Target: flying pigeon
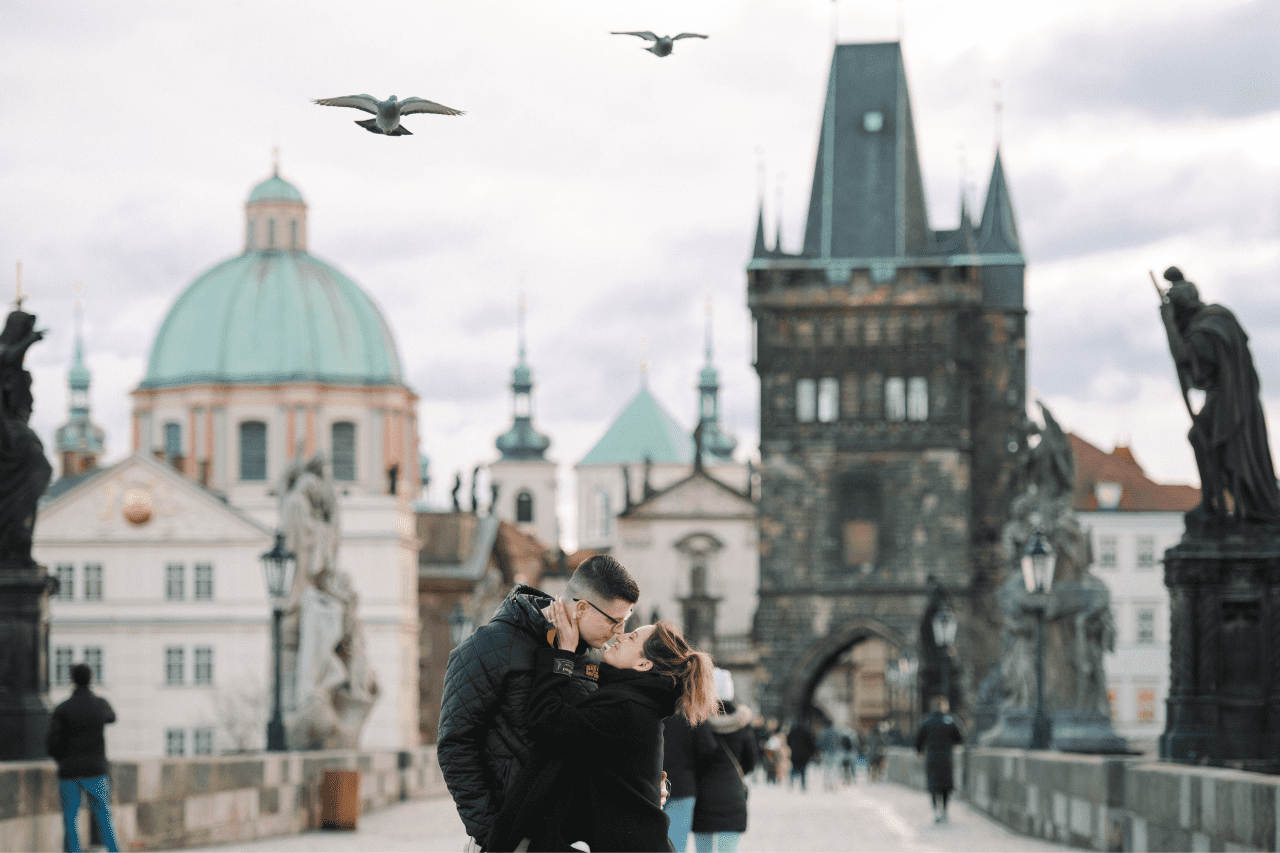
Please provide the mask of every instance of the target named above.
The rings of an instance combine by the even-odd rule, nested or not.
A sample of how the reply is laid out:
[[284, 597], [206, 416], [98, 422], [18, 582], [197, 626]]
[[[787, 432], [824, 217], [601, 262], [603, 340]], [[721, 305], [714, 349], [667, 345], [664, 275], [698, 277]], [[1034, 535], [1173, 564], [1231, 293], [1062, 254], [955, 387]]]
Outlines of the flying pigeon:
[[394, 94], [384, 101], [380, 101], [366, 94], [332, 98], [318, 99], [313, 103], [327, 106], [350, 107], [373, 114], [375, 118], [354, 122], [372, 133], [394, 136], [413, 134], [400, 124], [402, 116], [410, 114], [427, 113], [446, 115], [463, 115], [463, 112], [431, 101], [411, 96], [400, 102]]
[[610, 33], [637, 36], [654, 43], [645, 49], [659, 57], [665, 57], [671, 54], [673, 49], [673, 43], [677, 40], [687, 38], [694, 38], [705, 39], [709, 36], [693, 33], [683, 33], [673, 36], [658, 36], [649, 31], [633, 32], [614, 32]]

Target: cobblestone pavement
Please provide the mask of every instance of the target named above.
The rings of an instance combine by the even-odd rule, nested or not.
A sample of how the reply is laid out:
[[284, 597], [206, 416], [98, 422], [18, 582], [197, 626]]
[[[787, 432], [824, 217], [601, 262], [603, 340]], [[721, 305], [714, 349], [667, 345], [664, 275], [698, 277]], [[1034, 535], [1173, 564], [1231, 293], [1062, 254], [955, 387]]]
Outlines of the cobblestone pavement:
[[[892, 784], [862, 782], [851, 787], [825, 793], [816, 785], [807, 794], [776, 787], [755, 786], [750, 793], [749, 829], [738, 846], [741, 853], [778, 853], [782, 851], [902, 851], [906, 853], [1013, 853], [1070, 849], [1010, 832], [959, 801], [952, 804], [949, 823], [935, 826], [926, 794]], [[325, 831], [226, 846], [199, 848], [205, 851], [315, 851], [319, 853], [346, 851], [417, 851], [460, 853], [467, 839], [450, 799], [434, 799], [406, 803], [361, 816], [357, 832]]]

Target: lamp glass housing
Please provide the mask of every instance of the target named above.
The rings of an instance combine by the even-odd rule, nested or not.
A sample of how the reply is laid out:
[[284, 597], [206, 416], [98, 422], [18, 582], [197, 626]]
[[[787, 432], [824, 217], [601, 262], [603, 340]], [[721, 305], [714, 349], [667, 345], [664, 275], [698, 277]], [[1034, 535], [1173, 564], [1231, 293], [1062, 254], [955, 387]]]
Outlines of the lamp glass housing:
[[934, 640], [939, 646], [949, 648], [954, 645], [958, 625], [958, 621], [952, 608], [945, 603], [936, 613], [932, 621]]
[[1052, 586], [1056, 561], [1056, 555], [1052, 546], [1043, 536], [1041, 532], [1037, 530], [1024, 551], [1021, 562], [1025, 587], [1028, 593], [1048, 593]]
[[261, 555], [263, 573], [269, 596], [277, 602], [286, 598], [291, 588], [296, 562], [296, 555], [285, 548], [283, 532], [277, 532], [273, 549]]

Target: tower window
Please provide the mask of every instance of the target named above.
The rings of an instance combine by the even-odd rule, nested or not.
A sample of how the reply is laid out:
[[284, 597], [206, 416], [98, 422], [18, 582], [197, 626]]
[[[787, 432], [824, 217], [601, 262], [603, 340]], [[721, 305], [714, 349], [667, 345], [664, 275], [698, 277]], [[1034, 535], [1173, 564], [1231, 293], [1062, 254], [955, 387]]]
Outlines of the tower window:
[[267, 479], [267, 455], [266, 440], [267, 428], [265, 423], [258, 421], [247, 421], [239, 424], [240, 454], [240, 479], [246, 481], [261, 481]]
[[268, 248], [274, 249], [276, 244], [275, 235], [275, 220], [273, 218], [268, 220]]
[[255, 248], [255, 221], [251, 218], [247, 223], [246, 245], [248, 250], [253, 250]]
[[534, 503], [533, 496], [527, 491], [521, 491], [516, 498], [516, 521], [519, 523], [530, 523], [534, 521]]
[[818, 380], [817, 393], [817, 419], [822, 422], [835, 422], [839, 416], [839, 380], [833, 377], [826, 377]]
[[356, 480], [356, 425], [351, 422], [336, 422], [331, 425], [331, 452], [333, 476], [335, 480], [352, 481]]
[[295, 250], [299, 248], [298, 235], [298, 222], [296, 219], [290, 221], [290, 226], [291, 248]]
[[913, 421], [924, 421], [928, 419], [928, 383], [925, 377], [911, 377], [907, 383], [906, 404], [906, 419]]
[[175, 422], [164, 423], [164, 444], [166, 461], [175, 465], [180, 465], [183, 457], [182, 434], [181, 424]]
[[702, 395], [701, 418], [704, 420], [714, 420], [716, 413], [716, 398], [714, 393], [704, 392]]
[[796, 387], [796, 417], [799, 422], [813, 422], [817, 416], [817, 392], [815, 380], [806, 378], [797, 380]]
[[902, 421], [906, 419], [906, 399], [905, 380], [900, 377], [891, 377], [885, 380], [885, 418], [890, 421]]

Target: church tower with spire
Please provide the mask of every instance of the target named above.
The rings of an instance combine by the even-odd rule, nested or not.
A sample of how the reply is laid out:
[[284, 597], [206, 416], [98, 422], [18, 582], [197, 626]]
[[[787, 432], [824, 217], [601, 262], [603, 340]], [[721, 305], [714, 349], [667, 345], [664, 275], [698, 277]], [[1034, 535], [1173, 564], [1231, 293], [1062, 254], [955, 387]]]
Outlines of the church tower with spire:
[[719, 404], [719, 376], [713, 360], [712, 317], [712, 304], [709, 297], [707, 307], [705, 342], [705, 364], [699, 373], [698, 396], [698, 412], [702, 451], [708, 463], [731, 460], [738, 441], [726, 432], [721, 425], [721, 414]]
[[496, 445], [501, 457], [489, 465], [490, 482], [497, 490], [496, 503], [492, 511], [502, 520], [514, 524], [523, 532], [531, 534], [547, 547], [556, 548], [559, 544], [559, 529], [556, 506], [557, 492], [555, 463], [544, 456], [552, 441], [533, 427], [533, 375], [526, 361], [525, 326], [525, 302], [521, 295], [518, 308], [519, 331], [518, 358], [512, 373], [513, 422], [511, 428], [497, 438]]
[[76, 306], [76, 337], [73, 363], [68, 373], [69, 399], [69, 418], [67, 423], [59, 427], [55, 435], [55, 442], [61, 465], [60, 479], [75, 477], [98, 468], [98, 459], [105, 451], [105, 431], [90, 420], [90, 405], [89, 392], [91, 381], [91, 374], [84, 362], [83, 336], [81, 330], [81, 304], [77, 297]]
[[[962, 199], [957, 228], [937, 231], [929, 223], [901, 44], [887, 43], [837, 44], [831, 65], [802, 248], [794, 254], [767, 245], [763, 215], [758, 215], [752, 257], [747, 266], [747, 298], [755, 325], [755, 365], [760, 381], [760, 591], [755, 640], [767, 651], [759, 701], [767, 715], [784, 717], [802, 714], [833, 659], [872, 637], [920, 661], [920, 696], [941, 692], [944, 682], [961, 714], [999, 656], [994, 590], [1003, 577], [1000, 535], [1014, 491], [1025, 417], [1026, 359], [1023, 256], [1001, 155], [997, 152], [980, 221], [975, 225]], [[951, 599], [961, 624], [956, 662], [941, 654], [923, 617], [937, 608], [938, 595]]]

